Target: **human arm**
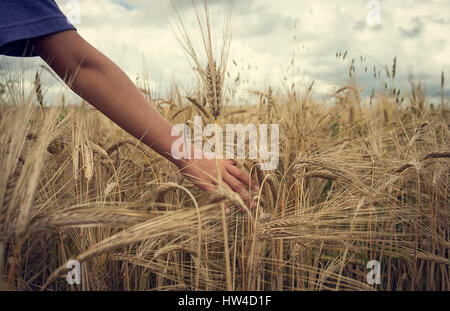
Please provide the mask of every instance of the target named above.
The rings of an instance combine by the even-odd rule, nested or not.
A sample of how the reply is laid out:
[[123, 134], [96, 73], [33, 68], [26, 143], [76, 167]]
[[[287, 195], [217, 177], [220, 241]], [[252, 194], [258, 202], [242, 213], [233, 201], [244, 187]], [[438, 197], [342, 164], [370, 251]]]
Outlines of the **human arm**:
[[[34, 40], [36, 52], [69, 86], [76, 93], [133, 136], [137, 138], [173, 163], [201, 189], [210, 192], [214, 191], [217, 177], [217, 171], [216, 160], [209, 160], [205, 158], [196, 160], [177, 159], [171, 155], [171, 146], [178, 137], [171, 136], [172, 125], [149, 104], [138, 89], [123, 71], [109, 59], [86, 41], [75, 31], [70, 30], [38, 38]], [[240, 170], [230, 160], [221, 160], [221, 165], [223, 180], [229, 187], [238, 193], [244, 200], [250, 204], [251, 198], [246, 186], [256, 186], [250, 179], [248, 175]]]

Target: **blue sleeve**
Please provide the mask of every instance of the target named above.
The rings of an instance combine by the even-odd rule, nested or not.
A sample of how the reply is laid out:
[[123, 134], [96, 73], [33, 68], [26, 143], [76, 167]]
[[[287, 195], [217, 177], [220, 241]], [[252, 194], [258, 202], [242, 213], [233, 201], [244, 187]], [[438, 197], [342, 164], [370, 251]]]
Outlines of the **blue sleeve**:
[[38, 37], [47, 35], [66, 30], [76, 30], [75, 28], [61, 11], [54, 0], [0, 0], [0, 54], [12, 56], [36, 56], [29, 45], [29, 40]]

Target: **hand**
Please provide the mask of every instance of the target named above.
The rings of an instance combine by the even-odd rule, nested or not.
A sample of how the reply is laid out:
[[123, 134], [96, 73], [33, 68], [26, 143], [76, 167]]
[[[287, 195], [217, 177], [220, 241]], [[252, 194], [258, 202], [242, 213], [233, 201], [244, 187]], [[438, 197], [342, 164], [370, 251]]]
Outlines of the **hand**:
[[[179, 165], [181, 172], [193, 182], [196, 186], [205, 191], [210, 193], [214, 192], [218, 183], [218, 172], [216, 159], [208, 159], [204, 157], [201, 159], [193, 159], [187, 160], [181, 165]], [[252, 198], [249, 192], [248, 188], [256, 191], [259, 189], [256, 183], [250, 179], [248, 175], [235, 166], [236, 162], [229, 160], [219, 160], [222, 174], [222, 179], [225, 184], [234, 191], [239, 194], [243, 201], [246, 202], [249, 207], [254, 208], [256, 203], [252, 203]]]

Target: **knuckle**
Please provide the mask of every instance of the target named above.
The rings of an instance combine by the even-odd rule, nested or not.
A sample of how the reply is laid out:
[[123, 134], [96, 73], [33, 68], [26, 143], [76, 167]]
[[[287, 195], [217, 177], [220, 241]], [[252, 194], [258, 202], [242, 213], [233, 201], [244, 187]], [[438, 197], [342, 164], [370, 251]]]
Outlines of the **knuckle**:
[[241, 171], [238, 172], [240, 173], [238, 173], [241, 178], [248, 179], [248, 178], [247, 174]]
[[232, 186], [234, 190], [239, 191], [240, 189], [240, 182], [236, 181], [234, 181], [231, 186]]
[[244, 187], [240, 182], [239, 185], [237, 187], [237, 191], [243, 195], [246, 195], [246, 191]]

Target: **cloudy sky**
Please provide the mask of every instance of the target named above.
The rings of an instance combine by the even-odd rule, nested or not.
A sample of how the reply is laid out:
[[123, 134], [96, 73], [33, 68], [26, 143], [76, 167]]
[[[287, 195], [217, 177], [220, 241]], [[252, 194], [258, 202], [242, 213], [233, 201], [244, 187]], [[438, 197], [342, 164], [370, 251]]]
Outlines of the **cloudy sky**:
[[[450, 30], [450, 0], [416, 0], [392, 1], [382, 0], [308, 0], [237, 0], [237, 22], [231, 48], [230, 63], [231, 81], [240, 73], [242, 89], [260, 88], [268, 85], [279, 86], [292, 84], [307, 85], [314, 79], [317, 94], [324, 94], [349, 82], [348, 66], [355, 57], [356, 69], [355, 76], [361, 88], [370, 89], [374, 86], [373, 65], [381, 70], [385, 64], [391, 68], [393, 59], [397, 57], [397, 76], [406, 85], [408, 72], [413, 72], [416, 79], [425, 83], [429, 92], [433, 96], [438, 94], [440, 87], [440, 76], [442, 69], [450, 80], [450, 45], [448, 37]], [[169, 0], [79, 0], [81, 16], [76, 27], [83, 37], [113, 60], [134, 80], [144, 72], [148, 75], [154, 89], [167, 90], [174, 81], [188, 88], [194, 81], [194, 75], [188, 61], [170, 27], [169, 21], [173, 14]], [[179, 2], [192, 35], [197, 33], [191, 1], [185, 0]], [[221, 16], [230, 0], [209, 0], [215, 17]], [[57, 0], [62, 10], [69, 15], [73, 12], [69, 4], [72, 0]], [[38, 60], [19, 61], [26, 68], [33, 68]], [[336, 52], [342, 52], [349, 51], [345, 61], [336, 59]], [[18, 61], [3, 57], [0, 61], [2, 67]], [[367, 56], [365, 64], [360, 63], [360, 56]], [[377, 6], [379, 6], [379, 25], [377, 21]], [[364, 67], [369, 66], [369, 72], [365, 74]]]

